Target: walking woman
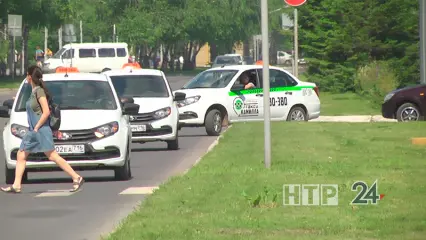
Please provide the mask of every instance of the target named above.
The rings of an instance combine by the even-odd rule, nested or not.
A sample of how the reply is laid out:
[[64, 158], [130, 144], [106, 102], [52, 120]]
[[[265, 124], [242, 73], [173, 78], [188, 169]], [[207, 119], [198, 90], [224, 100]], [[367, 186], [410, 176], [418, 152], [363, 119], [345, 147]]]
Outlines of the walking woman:
[[79, 190], [84, 182], [84, 179], [74, 171], [70, 165], [55, 151], [52, 131], [49, 124], [50, 109], [49, 111], [48, 101], [51, 97], [43, 82], [41, 69], [37, 66], [29, 66], [26, 79], [32, 87], [32, 93], [26, 104], [26, 108], [29, 130], [22, 140], [17, 156], [17, 160], [15, 172], [15, 179], [13, 185], [4, 188], [0, 188], [2, 192], [13, 193], [20, 193], [22, 177], [24, 173], [26, 164], [26, 159], [30, 153], [35, 153], [44, 152], [48, 159], [56, 163], [63, 170], [73, 178], [73, 192]]

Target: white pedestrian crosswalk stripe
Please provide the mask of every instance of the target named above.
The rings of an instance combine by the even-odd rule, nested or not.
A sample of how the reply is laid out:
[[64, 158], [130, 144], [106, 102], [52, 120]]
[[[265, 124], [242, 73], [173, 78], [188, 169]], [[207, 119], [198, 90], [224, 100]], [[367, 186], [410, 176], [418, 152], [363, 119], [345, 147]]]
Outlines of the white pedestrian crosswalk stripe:
[[152, 194], [158, 187], [156, 186], [154, 187], [130, 187], [121, 192], [120, 195], [135, 195], [140, 194], [138, 195], [145, 194]]
[[49, 190], [45, 192], [43, 192], [35, 196], [36, 197], [64, 197], [69, 196], [75, 193], [76, 192], [71, 192], [70, 190], [66, 189], [64, 190]]

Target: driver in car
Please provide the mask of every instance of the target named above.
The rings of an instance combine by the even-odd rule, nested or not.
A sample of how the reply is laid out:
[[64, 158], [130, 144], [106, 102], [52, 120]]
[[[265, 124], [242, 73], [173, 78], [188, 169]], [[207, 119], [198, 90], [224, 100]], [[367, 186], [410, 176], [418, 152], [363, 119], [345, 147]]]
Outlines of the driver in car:
[[255, 85], [251, 82], [250, 81], [248, 74], [245, 72], [241, 74], [240, 79], [241, 84], [245, 85], [244, 86], [244, 90], [245, 89], [255, 88]]

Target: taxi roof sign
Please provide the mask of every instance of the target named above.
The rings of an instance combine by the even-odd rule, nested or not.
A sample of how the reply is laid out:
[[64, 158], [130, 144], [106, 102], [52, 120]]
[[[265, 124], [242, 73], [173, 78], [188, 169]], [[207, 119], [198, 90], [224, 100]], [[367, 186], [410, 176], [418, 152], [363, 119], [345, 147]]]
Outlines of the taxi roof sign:
[[134, 63], [127, 63], [123, 65], [122, 69], [130, 69], [128, 68], [133, 69], [142, 69], [140, 65], [138, 65], [140, 64], [136, 62]]
[[56, 68], [56, 73], [77, 73], [80, 71], [75, 67], [60, 67]]

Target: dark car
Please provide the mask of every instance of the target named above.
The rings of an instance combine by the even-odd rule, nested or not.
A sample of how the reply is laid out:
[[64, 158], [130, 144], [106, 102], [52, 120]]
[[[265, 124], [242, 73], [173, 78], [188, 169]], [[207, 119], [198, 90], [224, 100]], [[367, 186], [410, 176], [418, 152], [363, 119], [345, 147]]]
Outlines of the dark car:
[[424, 117], [426, 113], [426, 83], [421, 85], [407, 87], [395, 90], [387, 94], [382, 105], [382, 116], [385, 118], [396, 119], [401, 122], [414, 121], [424, 120]]

